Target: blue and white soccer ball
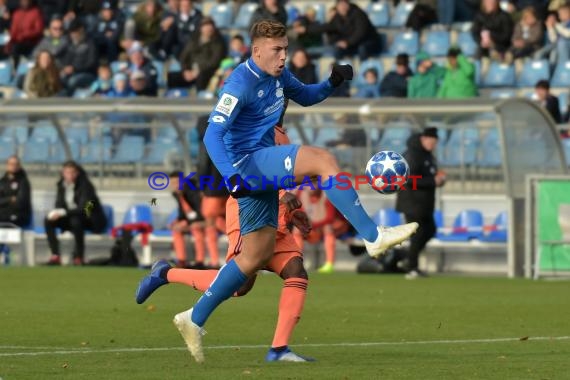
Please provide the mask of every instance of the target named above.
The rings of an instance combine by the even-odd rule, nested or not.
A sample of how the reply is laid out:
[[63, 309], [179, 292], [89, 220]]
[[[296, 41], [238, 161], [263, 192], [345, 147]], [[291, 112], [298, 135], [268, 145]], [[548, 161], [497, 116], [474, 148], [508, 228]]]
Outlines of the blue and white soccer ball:
[[368, 178], [369, 183], [373, 189], [382, 194], [392, 194], [397, 192], [404, 188], [410, 174], [409, 166], [407, 162], [399, 153], [392, 151], [382, 151], [375, 154], [367, 163], [365, 173]]

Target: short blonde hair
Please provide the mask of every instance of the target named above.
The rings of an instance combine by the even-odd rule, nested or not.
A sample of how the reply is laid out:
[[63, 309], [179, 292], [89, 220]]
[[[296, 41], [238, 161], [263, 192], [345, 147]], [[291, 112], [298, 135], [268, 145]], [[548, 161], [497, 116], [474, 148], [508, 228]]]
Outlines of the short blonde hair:
[[251, 37], [251, 41], [253, 42], [257, 39], [262, 38], [279, 38], [287, 36], [287, 30], [285, 26], [281, 23], [276, 21], [268, 20], [263, 20], [254, 24], [251, 29], [250, 33]]

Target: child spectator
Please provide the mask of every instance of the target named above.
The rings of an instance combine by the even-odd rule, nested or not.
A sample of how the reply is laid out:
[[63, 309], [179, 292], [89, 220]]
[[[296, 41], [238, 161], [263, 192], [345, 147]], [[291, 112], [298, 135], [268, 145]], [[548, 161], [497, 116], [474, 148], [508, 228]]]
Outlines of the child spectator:
[[396, 70], [389, 72], [383, 79], [380, 86], [380, 96], [385, 97], [398, 97], [403, 98], [407, 97], [408, 80], [413, 74], [412, 70], [409, 67], [409, 58], [407, 54], [399, 54], [396, 58]]
[[378, 79], [378, 74], [377, 70], [373, 68], [370, 68], [365, 71], [364, 76], [365, 83], [359, 87], [357, 92], [354, 97], [357, 98], [376, 98], [380, 97]]
[[238, 64], [246, 61], [249, 55], [249, 49], [245, 43], [243, 36], [238, 33], [231, 38], [229, 46], [229, 56]]
[[98, 79], [92, 84], [91, 88], [91, 92], [92, 96], [105, 96], [109, 94], [112, 90], [112, 73], [111, 68], [107, 65], [101, 65], [98, 69]]
[[[129, 81], [127, 76], [123, 73], [116, 73], [113, 78], [113, 85], [111, 89], [107, 94], [106, 97], [115, 98], [120, 98], [135, 97], [136, 93], [129, 87]], [[141, 73], [143, 77], [144, 79], [144, 74]], [[135, 78], [131, 80], [138, 80]], [[133, 74], [134, 77], [137, 73]]]

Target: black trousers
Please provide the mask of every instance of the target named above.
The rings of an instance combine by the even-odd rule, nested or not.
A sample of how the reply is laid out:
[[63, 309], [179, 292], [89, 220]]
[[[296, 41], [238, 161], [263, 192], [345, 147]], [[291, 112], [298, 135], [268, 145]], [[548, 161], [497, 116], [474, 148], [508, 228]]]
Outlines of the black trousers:
[[418, 259], [421, 252], [425, 247], [429, 240], [435, 236], [437, 229], [433, 215], [425, 216], [420, 216], [412, 214], [405, 214], [406, 222], [408, 223], [415, 222], [419, 223], [419, 227], [417, 231], [410, 239], [410, 246], [407, 253], [408, 265], [408, 270], [413, 270], [418, 269]]
[[53, 221], [51, 221], [46, 218], [44, 222], [46, 232], [49, 246], [52, 254], [60, 256], [59, 242], [56, 235], [56, 229], [59, 228], [64, 231], [69, 231], [73, 234], [75, 243], [73, 254], [73, 258], [79, 258], [83, 259], [85, 246], [84, 244], [85, 230], [89, 228], [88, 222], [80, 215], [73, 215], [69, 216], [65, 216]]

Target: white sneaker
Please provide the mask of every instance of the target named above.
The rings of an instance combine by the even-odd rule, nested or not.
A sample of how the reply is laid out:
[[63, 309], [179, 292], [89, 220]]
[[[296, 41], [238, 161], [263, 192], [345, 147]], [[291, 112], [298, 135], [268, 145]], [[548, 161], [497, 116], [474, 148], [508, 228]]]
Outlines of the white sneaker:
[[365, 246], [370, 256], [376, 258], [382, 255], [390, 248], [401, 243], [410, 237], [419, 228], [419, 224], [415, 222], [393, 227], [386, 227], [378, 226], [379, 235], [375, 242], [369, 242], [364, 239]]
[[182, 336], [191, 354], [198, 363], [204, 362], [205, 358], [204, 357], [202, 345], [202, 336], [206, 334], [205, 330], [201, 328], [191, 321], [191, 317], [193, 308], [175, 315], [173, 322]]

